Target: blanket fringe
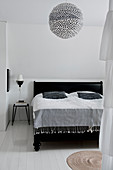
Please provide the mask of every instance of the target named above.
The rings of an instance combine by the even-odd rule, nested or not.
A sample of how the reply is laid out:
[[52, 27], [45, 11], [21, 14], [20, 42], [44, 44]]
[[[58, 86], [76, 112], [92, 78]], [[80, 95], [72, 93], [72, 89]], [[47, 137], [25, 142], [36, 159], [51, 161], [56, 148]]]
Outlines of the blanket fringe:
[[90, 132], [91, 133], [100, 131], [100, 126], [92, 126], [94, 127], [88, 126], [76, 126], [74, 127], [46, 127], [35, 129], [34, 128], [34, 133], [37, 134], [57, 134], [55, 133], [60, 134], [64, 134], [67, 133], [65, 134], [70, 133], [81, 133]]

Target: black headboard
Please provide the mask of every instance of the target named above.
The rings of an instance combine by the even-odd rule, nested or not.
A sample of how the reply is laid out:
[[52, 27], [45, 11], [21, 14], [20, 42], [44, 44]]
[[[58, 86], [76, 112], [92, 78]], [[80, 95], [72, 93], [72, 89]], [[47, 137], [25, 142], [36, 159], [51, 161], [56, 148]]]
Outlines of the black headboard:
[[38, 95], [37, 94], [49, 91], [64, 91], [68, 93], [74, 92], [77, 91], [92, 91], [97, 92], [101, 94], [103, 94], [103, 83], [102, 81], [98, 82], [38, 82], [34, 81], [34, 96]]

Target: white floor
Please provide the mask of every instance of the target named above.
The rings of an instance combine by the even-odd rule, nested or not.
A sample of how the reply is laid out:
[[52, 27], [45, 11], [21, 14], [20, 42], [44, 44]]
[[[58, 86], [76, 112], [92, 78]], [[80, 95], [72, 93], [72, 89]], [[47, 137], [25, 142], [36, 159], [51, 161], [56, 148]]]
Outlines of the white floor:
[[35, 152], [33, 146], [33, 129], [31, 124], [30, 127], [27, 123], [22, 121], [18, 122], [15, 121], [13, 127], [10, 123], [6, 132], [0, 132], [0, 170], [70, 170], [66, 162], [66, 158], [71, 154], [78, 151], [83, 150], [98, 150], [97, 143], [96, 141], [85, 141], [79, 142], [81, 141], [73, 142], [57, 142], [43, 143], [39, 152]]

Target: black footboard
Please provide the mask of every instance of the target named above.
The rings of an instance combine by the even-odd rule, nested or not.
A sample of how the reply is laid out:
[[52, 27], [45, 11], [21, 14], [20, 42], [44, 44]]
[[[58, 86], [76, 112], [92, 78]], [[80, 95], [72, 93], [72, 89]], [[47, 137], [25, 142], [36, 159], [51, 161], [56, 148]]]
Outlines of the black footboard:
[[41, 142], [46, 142], [61, 141], [68, 141], [83, 140], [97, 140], [98, 142], [99, 138], [99, 132], [91, 132], [93, 133], [89, 132], [84, 132], [86, 133], [80, 133], [72, 134], [74, 133], [70, 134], [72, 133], [58, 134], [35, 134], [34, 137], [34, 147], [35, 151], [39, 151], [40, 150]]

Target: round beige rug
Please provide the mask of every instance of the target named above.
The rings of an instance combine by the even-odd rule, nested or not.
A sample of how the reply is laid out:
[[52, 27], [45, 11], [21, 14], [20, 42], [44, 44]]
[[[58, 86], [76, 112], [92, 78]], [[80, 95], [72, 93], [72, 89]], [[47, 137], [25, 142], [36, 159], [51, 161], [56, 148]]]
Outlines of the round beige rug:
[[71, 155], [67, 158], [67, 163], [72, 170], [101, 170], [101, 167], [102, 155], [100, 151], [79, 151], [81, 152], [77, 152]]

